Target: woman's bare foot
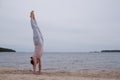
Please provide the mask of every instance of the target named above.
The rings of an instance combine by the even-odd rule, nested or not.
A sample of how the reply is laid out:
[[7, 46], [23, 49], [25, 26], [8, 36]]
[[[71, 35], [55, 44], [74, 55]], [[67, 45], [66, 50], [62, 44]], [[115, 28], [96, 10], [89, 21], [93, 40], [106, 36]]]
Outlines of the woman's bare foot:
[[33, 9], [30, 13], [30, 18], [35, 19], [34, 13]]

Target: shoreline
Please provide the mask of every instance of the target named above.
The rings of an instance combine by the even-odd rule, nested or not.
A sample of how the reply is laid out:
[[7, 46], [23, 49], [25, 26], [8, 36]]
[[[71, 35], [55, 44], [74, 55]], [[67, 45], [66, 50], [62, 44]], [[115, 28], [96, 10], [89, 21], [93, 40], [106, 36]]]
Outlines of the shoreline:
[[32, 70], [26, 69], [23, 70], [15, 68], [9, 67], [11, 68], [5, 67], [0, 67], [0, 80], [17, 80], [15, 79], [20, 80], [34, 80], [32, 79], [37, 80], [68, 80], [66, 79], [71, 80], [120, 80], [120, 70], [78, 70], [74, 71], [76, 70], [72, 71], [74, 70], [71, 71], [57, 70], [42, 70], [42, 74], [38, 75], [39, 74], [34, 74], [33, 75]]

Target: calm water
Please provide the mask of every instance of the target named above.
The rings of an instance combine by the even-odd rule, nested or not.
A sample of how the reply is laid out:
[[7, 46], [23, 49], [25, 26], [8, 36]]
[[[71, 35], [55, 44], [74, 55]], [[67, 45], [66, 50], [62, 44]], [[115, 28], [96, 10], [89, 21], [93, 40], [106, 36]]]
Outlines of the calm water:
[[[73, 52], [69, 53], [65, 52], [64, 54], [64, 52], [60, 53], [61, 52], [57, 52], [51, 53], [53, 52], [46, 52], [48, 53], [44, 53], [42, 57], [42, 63], [43, 67], [42, 67], [43, 69], [52, 70], [72, 70], [89, 69], [98, 69], [102, 70], [113, 69], [120, 69], [120, 53], [75, 53]], [[32, 65], [30, 63], [30, 58], [32, 54], [33, 53], [23, 52], [18, 52], [14, 53], [0, 53], [0, 68], [2, 65], [2, 67], [6, 66], [4, 67], [16, 67], [22, 69], [29, 68], [27, 69], [32, 69]]]

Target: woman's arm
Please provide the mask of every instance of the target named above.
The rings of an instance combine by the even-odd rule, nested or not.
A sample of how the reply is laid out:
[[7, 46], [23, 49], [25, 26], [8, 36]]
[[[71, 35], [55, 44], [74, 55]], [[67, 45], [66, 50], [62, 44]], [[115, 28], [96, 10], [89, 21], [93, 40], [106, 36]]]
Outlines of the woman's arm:
[[34, 64], [33, 65], [33, 73], [36, 74], [36, 68], [37, 62], [35, 57], [33, 57]]

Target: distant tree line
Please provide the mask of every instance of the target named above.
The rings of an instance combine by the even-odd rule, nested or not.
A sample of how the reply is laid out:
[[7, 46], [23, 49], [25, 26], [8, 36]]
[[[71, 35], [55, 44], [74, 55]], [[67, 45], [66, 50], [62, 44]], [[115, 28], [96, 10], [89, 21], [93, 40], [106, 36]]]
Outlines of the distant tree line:
[[120, 50], [103, 50], [100, 52], [120, 52]]
[[0, 52], [17, 52], [15, 50], [11, 49], [4, 48], [0, 47]]

